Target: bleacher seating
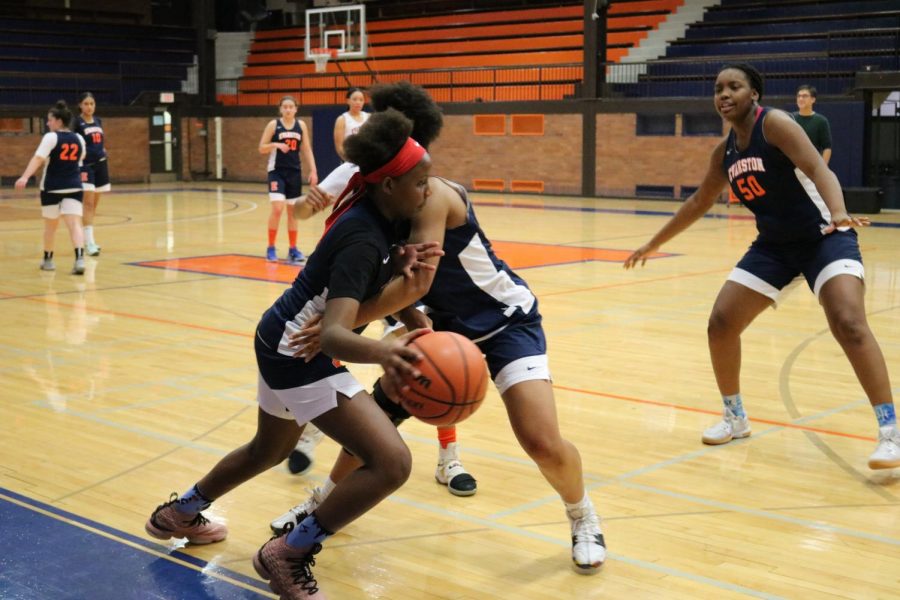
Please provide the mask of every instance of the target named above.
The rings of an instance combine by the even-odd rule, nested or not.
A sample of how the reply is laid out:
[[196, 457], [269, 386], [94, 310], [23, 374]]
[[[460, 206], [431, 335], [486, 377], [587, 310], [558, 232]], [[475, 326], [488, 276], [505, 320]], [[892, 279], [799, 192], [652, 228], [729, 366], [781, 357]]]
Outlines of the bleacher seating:
[[[227, 104], [275, 104], [285, 92], [295, 94], [301, 104], [331, 104], [343, 102], [343, 91], [348, 85], [367, 86], [376, 81], [407, 79], [424, 86], [440, 102], [559, 99], [572, 95], [583, 76], [583, 2], [569, 0], [560, 6], [498, 11], [468, 11], [442, 15], [367, 21], [369, 52], [366, 60], [329, 61], [326, 74], [315, 74], [313, 64], [304, 60], [304, 29], [292, 28], [257, 32], [235, 94], [221, 94], [218, 99]], [[684, 0], [618, 0], [609, 9], [607, 53], [609, 60], [617, 61], [664, 21]]]
[[709, 10], [703, 21], [690, 26], [684, 38], [672, 42], [664, 58], [647, 64], [642, 74], [627, 78], [620, 69], [613, 91], [628, 96], [705, 96], [711, 94], [713, 81], [719, 68], [727, 62], [742, 61], [753, 63], [766, 77], [767, 95], [792, 95], [799, 83], [811, 84], [824, 94], [846, 94], [852, 87], [855, 73], [864, 70], [900, 70], [900, 3], [895, 0], [785, 0], [775, 5], [757, 0], [723, 0], [722, 4]]
[[187, 69], [194, 61], [194, 33], [190, 29], [157, 26], [121, 25], [99, 27], [91, 23], [0, 18], [0, 69], [4, 84], [0, 90], [0, 104], [47, 104], [63, 98], [72, 102], [82, 91], [91, 91], [101, 104], [129, 104], [143, 91], [180, 91]]

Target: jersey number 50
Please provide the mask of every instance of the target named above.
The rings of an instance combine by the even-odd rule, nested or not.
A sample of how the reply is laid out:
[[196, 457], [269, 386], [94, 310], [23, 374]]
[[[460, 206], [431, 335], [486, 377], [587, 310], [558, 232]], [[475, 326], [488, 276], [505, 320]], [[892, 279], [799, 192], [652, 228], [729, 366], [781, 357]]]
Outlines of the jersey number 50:
[[767, 193], [759, 183], [754, 175], [751, 175], [745, 178], [739, 178], [736, 182], [738, 188], [746, 201], [750, 201], [763, 196]]

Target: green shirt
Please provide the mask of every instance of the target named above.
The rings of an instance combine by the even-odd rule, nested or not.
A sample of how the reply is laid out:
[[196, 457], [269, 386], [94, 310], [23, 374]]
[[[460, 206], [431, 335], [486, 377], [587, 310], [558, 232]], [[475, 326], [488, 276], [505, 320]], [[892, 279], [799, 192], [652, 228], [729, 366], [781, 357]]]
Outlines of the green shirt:
[[803, 128], [809, 138], [820, 154], [826, 149], [830, 149], [832, 145], [830, 126], [827, 118], [817, 113], [806, 116], [800, 115], [798, 111], [791, 114], [797, 123]]

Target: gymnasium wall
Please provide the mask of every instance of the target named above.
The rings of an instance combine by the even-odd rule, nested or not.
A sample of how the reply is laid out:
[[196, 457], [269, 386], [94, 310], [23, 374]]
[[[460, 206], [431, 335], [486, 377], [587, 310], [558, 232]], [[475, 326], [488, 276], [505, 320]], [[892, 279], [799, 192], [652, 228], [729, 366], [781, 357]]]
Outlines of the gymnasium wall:
[[544, 119], [544, 135], [510, 135], [510, 117], [506, 115], [505, 135], [478, 135], [474, 133], [474, 115], [446, 115], [441, 135], [431, 148], [434, 160], [434, 172], [444, 177], [471, 186], [472, 179], [502, 179], [508, 192], [513, 180], [544, 182], [545, 193], [579, 195], [581, 191], [582, 133], [582, 116], [578, 114], [545, 114]]
[[[143, 115], [139, 117], [104, 117], [100, 115], [103, 120], [104, 131], [106, 135], [106, 144], [109, 154], [109, 169], [113, 183], [147, 182], [150, 170], [149, 157], [149, 126], [147, 117]], [[11, 178], [16, 179], [24, 170], [39, 144], [43, 134], [42, 127], [45, 116], [35, 117], [32, 111], [32, 128], [35, 133], [3, 136], [3, 151], [0, 155], [0, 175], [5, 180]]]
[[[634, 99], [628, 102], [598, 102], [587, 105], [568, 102], [458, 104], [444, 106], [445, 122], [443, 133], [431, 148], [437, 173], [472, 188], [474, 179], [501, 180], [507, 192], [513, 180], [542, 182], [546, 194], [581, 195], [583, 173], [591, 173], [591, 168], [583, 169], [583, 157], [594, 160], [596, 196], [639, 197], [648, 188], [670, 189], [669, 197], [683, 197], [700, 183], [707, 167], [710, 152], [726, 131], [725, 127], [709, 136], [682, 135], [682, 113], [711, 113], [709, 100], [683, 104]], [[180, 145], [181, 179], [185, 181], [213, 178], [215, 167], [215, 115], [221, 115], [224, 180], [264, 183], [266, 158], [257, 152], [258, 139], [274, 112], [271, 107], [199, 107], [182, 111]], [[133, 108], [103, 118], [110, 155], [110, 171], [114, 184], [149, 181], [149, 121], [146, 108]], [[860, 130], [838, 118], [834, 122], [836, 148], [832, 166], [845, 186], [859, 185], [860, 166], [848, 164], [860, 161]], [[40, 133], [3, 136], [4, 151], [0, 156], [0, 175], [6, 181], [14, 180], [21, 173], [40, 141]], [[638, 135], [638, 113], [645, 114], [674, 114], [675, 129], [672, 135]], [[542, 135], [511, 135], [511, 115], [543, 115], [544, 125]], [[501, 135], [476, 135], [475, 117], [487, 114], [502, 118], [505, 125]], [[583, 110], [596, 126], [596, 144], [592, 149], [583, 146]], [[31, 117], [34, 131], [39, 131], [43, 119], [36, 110], [20, 109], [8, 116]], [[311, 111], [303, 106], [301, 116], [314, 135], [323, 135], [330, 145], [332, 131], [314, 132]], [[789, 101], [771, 100], [771, 106], [789, 106]], [[857, 102], [846, 103], [858, 113]], [[842, 129], [854, 128], [854, 136]], [[823, 114], [831, 107], [823, 103]]]
[[637, 135], [637, 113], [603, 113], [596, 116], [597, 139], [596, 148], [596, 195], [622, 196], [629, 197], [635, 196], [637, 186], [674, 187], [674, 197], [682, 197], [682, 187], [695, 188], [699, 186], [708, 167], [710, 153], [722, 137], [695, 137], [682, 135], [683, 114], [675, 113], [675, 132], [673, 136]]

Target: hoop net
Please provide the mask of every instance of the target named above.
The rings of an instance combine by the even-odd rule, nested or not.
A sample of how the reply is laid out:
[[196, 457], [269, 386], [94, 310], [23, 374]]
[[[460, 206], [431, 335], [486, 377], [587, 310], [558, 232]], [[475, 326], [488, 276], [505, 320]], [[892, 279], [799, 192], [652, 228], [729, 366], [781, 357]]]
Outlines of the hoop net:
[[335, 50], [324, 48], [315, 48], [310, 50], [310, 55], [315, 64], [315, 72], [320, 73], [325, 73], [327, 70], [327, 64], [330, 59], [335, 57], [337, 53]]

